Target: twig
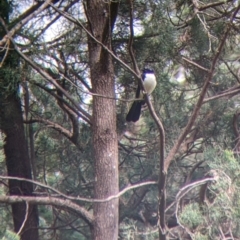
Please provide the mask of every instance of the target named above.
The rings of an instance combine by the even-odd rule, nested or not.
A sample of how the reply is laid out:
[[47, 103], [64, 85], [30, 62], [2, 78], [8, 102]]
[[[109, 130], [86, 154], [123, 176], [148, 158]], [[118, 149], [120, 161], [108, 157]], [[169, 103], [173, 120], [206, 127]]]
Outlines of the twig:
[[210, 69], [204, 68], [204, 67], [200, 65], [185, 57], [182, 57], [183, 60], [199, 68], [200, 69], [205, 71], [209, 73], [210, 71]]
[[239, 93], [240, 91], [240, 86], [237, 87], [233, 90], [224, 92], [212, 97], [207, 98], [203, 100], [203, 104], [208, 102], [214, 100], [221, 98], [226, 97], [230, 95], [235, 95]]

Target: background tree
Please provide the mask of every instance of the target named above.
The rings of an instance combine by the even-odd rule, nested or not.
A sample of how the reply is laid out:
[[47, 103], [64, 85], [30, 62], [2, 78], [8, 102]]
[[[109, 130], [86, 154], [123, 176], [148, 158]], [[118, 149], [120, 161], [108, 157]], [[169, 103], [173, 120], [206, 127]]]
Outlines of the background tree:
[[[7, 172], [8, 176], [16, 177], [20, 177], [28, 179], [32, 179], [31, 170], [31, 166], [28, 154], [28, 151], [24, 133], [23, 117], [22, 115], [20, 98], [18, 96], [20, 77], [21, 79], [20, 61], [19, 57], [14, 50], [7, 51], [13, 47], [9, 40], [4, 47], [6, 48], [1, 50], [1, 58], [4, 62], [0, 71], [0, 128], [4, 135], [4, 152], [6, 159]], [[22, 240], [33, 239], [38, 239], [38, 218], [37, 207], [38, 206], [26, 203], [15, 203], [11, 205], [12, 207], [12, 215], [14, 226], [14, 230], [20, 235]], [[33, 196], [33, 184], [28, 182], [21, 182], [11, 179], [8, 181], [8, 191], [10, 195], [14, 195]], [[1, 6], [0, 17], [8, 23], [11, 9], [11, 4], [7, 1], [1, 1]], [[0, 29], [0, 35], [2, 38], [5, 34], [4, 29]]]

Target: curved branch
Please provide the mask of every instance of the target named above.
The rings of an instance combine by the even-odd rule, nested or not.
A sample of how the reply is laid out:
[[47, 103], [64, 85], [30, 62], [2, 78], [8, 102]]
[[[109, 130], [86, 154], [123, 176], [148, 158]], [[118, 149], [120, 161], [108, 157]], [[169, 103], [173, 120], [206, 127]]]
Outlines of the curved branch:
[[61, 199], [54, 197], [46, 196], [48, 197], [36, 197], [16, 196], [2, 196], [1, 194], [0, 199], [0, 203], [10, 203], [8, 204], [24, 202], [31, 204], [50, 205], [68, 209], [79, 214], [82, 218], [84, 220], [91, 226], [92, 226], [93, 222], [93, 216], [86, 209], [71, 201], [66, 199]]
[[0, 174], [0, 179], [4, 179], [6, 180], [10, 179], [20, 181], [30, 182], [36, 185], [50, 190], [62, 197], [63, 197], [69, 200], [80, 201], [91, 203], [101, 203], [110, 201], [114, 199], [118, 198], [130, 190], [136, 189], [143, 186], [151, 185], [155, 185], [158, 183], [155, 181], [149, 181], [132, 185], [126, 187], [117, 194], [115, 195], [113, 195], [103, 199], [94, 199], [79, 197], [72, 197], [65, 194], [52, 187], [33, 180], [18, 177], [6, 176], [1, 176]]
[[42, 123], [46, 125], [46, 126], [55, 130], [62, 134], [68, 139], [76, 146], [81, 150], [82, 150], [81, 146], [79, 146], [78, 142], [74, 133], [68, 130], [59, 124], [43, 118], [39, 117], [35, 117], [28, 120], [24, 120], [24, 123], [29, 124], [39, 122], [37, 123]]

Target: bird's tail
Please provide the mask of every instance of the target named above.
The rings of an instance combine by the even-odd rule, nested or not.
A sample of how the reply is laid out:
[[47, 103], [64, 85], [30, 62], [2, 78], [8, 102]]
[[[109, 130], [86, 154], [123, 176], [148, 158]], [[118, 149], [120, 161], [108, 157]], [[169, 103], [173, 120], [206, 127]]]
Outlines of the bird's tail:
[[134, 101], [126, 117], [126, 121], [131, 122], [131, 121], [134, 122], [138, 121], [140, 117], [141, 111], [141, 107], [144, 103], [144, 101]]

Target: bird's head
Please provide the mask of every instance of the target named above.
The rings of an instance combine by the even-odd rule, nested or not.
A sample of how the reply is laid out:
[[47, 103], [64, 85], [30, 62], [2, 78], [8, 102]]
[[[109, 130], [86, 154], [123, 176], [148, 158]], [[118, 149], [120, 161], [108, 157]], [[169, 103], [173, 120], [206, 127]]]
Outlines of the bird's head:
[[145, 74], [148, 73], [153, 73], [154, 75], [154, 70], [150, 68], [145, 68], [141, 71]]

